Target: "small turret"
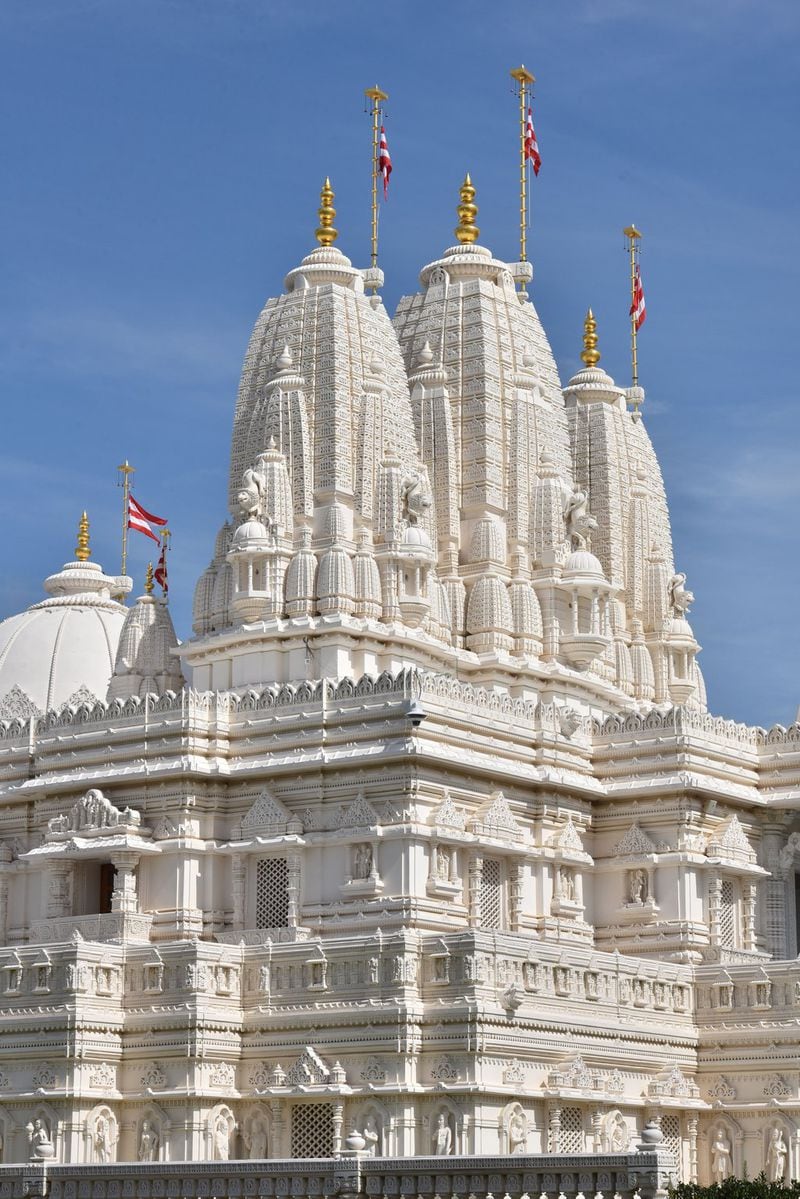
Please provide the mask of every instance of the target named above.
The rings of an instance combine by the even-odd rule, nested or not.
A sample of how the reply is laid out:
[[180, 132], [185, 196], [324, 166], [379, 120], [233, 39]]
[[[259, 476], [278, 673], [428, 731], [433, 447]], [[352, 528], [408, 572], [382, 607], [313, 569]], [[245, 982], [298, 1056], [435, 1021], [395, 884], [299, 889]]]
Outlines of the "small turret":
[[113, 675], [108, 688], [108, 699], [124, 699], [134, 695], [141, 697], [153, 693], [161, 695], [168, 691], [180, 691], [185, 684], [178, 659], [170, 652], [179, 645], [166, 602], [153, 597], [153, 570], [151, 562], [148, 566], [144, 590], [127, 614], [120, 637]]

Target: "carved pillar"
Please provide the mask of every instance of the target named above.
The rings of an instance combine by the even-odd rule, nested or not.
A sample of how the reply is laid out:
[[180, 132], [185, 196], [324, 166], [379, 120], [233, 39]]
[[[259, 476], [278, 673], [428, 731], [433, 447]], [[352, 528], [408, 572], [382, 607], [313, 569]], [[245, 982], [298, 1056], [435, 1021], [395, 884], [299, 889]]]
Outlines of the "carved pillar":
[[695, 1184], [698, 1182], [698, 1127], [699, 1121], [697, 1115], [692, 1114], [687, 1117], [686, 1125], [689, 1141], [689, 1182]]
[[276, 1158], [289, 1157], [288, 1147], [284, 1143], [285, 1138], [284, 1131], [284, 1105], [279, 1099], [272, 1099], [269, 1105], [271, 1115], [272, 1149], [271, 1157]]
[[792, 876], [791, 865], [782, 860], [781, 850], [785, 839], [785, 828], [780, 824], [765, 824], [762, 829], [761, 863], [772, 873], [762, 884], [762, 900], [764, 907], [763, 930], [765, 934], [765, 949], [775, 958], [784, 959], [795, 955], [800, 949], [800, 943], [795, 949], [795, 937], [788, 934], [794, 930], [793, 905], [787, 903], [787, 878]]
[[73, 861], [50, 861], [48, 868], [48, 886], [47, 909], [46, 913], [48, 918], [54, 918], [72, 915], [74, 867]]
[[7, 873], [0, 866], [0, 944], [5, 945], [7, 940], [9, 880]]
[[474, 853], [470, 856], [469, 865], [469, 889], [470, 921], [471, 927], [480, 927], [481, 917], [481, 895], [483, 860], [479, 854]]
[[510, 926], [513, 931], [520, 931], [523, 902], [523, 891], [524, 869], [522, 861], [516, 860], [510, 865]]
[[287, 889], [288, 904], [287, 911], [287, 923], [289, 927], [295, 927], [299, 924], [300, 904], [301, 869], [301, 859], [299, 853], [289, 853], [287, 857], [287, 870], [288, 874]]
[[722, 895], [722, 877], [716, 873], [709, 876], [708, 889], [708, 901], [709, 907], [708, 916], [710, 940], [712, 945], [719, 946], [721, 942], [721, 917]]
[[747, 950], [755, 950], [757, 946], [756, 915], [757, 889], [757, 883], [752, 880], [742, 882], [743, 935], [743, 947]]
[[133, 913], [138, 910], [138, 901], [135, 871], [139, 858], [137, 854], [131, 853], [119, 853], [112, 856], [112, 862], [116, 870], [115, 885], [111, 901], [111, 908], [112, 912]]
[[232, 901], [233, 907], [232, 914], [233, 928], [238, 931], [245, 929], [246, 911], [245, 897], [247, 871], [246, 858], [241, 854], [236, 854], [232, 860]]
[[600, 1153], [602, 1150], [602, 1123], [603, 1113], [601, 1108], [595, 1108], [591, 1114], [592, 1144], [594, 1153]]
[[344, 1114], [344, 1105], [340, 1102], [333, 1104], [333, 1156], [337, 1158], [340, 1157], [342, 1148], [342, 1133]]
[[560, 1151], [561, 1111], [560, 1106], [552, 1105], [549, 1111], [548, 1148], [548, 1152], [557, 1155]]

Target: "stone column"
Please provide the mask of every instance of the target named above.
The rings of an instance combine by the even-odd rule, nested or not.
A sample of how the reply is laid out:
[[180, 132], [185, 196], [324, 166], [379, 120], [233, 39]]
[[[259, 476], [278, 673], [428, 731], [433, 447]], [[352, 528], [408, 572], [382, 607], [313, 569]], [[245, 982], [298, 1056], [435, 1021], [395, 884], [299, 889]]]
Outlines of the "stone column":
[[516, 860], [511, 863], [509, 872], [510, 894], [510, 926], [513, 931], [519, 931], [521, 924], [523, 901], [524, 866], [522, 861]]
[[344, 1106], [341, 1102], [333, 1103], [333, 1156], [338, 1158], [341, 1154], [342, 1148], [342, 1134], [344, 1115]]
[[549, 1110], [549, 1123], [548, 1152], [552, 1154], [558, 1154], [560, 1150], [561, 1110], [560, 1106], [552, 1105]]
[[289, 853], [287, 857], [287, 871], [288, 875], [287, 890], [288, 901], [287, 922], [289, 927], [295, 927], [299, 924], [300, 906], [301, 871], [301, 859], [299, 853]]
[[689, 1142], [689, 1181], [695, 1185], [698, 1181], [698, 1126], [699, 1122], [697, 1114], [692, 1114], [687, 1117], [686, 1125]]
[[239, 931], [245, 929], [246, 911], [246, 887], [247, 865], [245, 856], [237, 853], [232, 860], [232, 920], [234, 930]]
[[599, 1153], [602, 1151], [602, 1123], [603, 1113], [601, 1108], [595, 1108], [591, 1114], [592, 1142], [593, 1153]]
[[138, 898], [137, 894], [135, 870], [139, 860], [139, 855], [127, 852], [113, 854], [112, 861], [116, 871], [115, 886], [112, 896], [111, 905], [112, 912], [125, 913], [135, 913], [138, 909]]
[[722, 879], [719, 874], [715, 873], [709, 877], [708, 886], [708, 917], [710, 941], [712, 945], [719, 946], [721, 942], [721, 915]]
[[473, 853], [469, 860], [469, 918], [471, 927], [480, 927], [481, 917], [481, 895], [483, 860], [479, 854]]
[[284, 1118], [284, 1105], [279, 1099], [272, 1099], [269, 1105], [271, 1116], [272, 1150], [271, 1155], [274, 1158], [289, 1157], [289, 1147], [285, 1145]]
[[756, 912], [757, 890], [757, 884], [754, 880], [743, 881], [742, 888], [743, 922], [743, 947], [748, 950], [755, 950], [757, 946]]
[[74, 862], [62, 860], [51, 860], [48, 866], [49, 881], [46, 914], [48, 918], [55, 918], [72, 915], [74, 868]]

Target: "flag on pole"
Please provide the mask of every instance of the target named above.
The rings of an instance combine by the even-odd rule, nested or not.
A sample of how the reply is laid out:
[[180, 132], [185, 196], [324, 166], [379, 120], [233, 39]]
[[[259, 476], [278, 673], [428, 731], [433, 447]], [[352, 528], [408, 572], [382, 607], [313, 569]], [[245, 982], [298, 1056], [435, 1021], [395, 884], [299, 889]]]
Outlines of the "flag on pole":
[[389, 177], [392, 171], [392, 163], [388, 148], [385, 129], [382, 124], [380, 131], [380, 137], [378, 163], [379, 171], [383, 180], [384, 199], [388, 199], [388, 193]]
[[646, 312], [645, 299], [641, 277], [640, 269], [637, 262], [635, 269], [635, 273], [632, 302], [629, 315], [633, 318], [634, 326], [637, 331], [641, 328], [646, 318]]
[[166, 559], [167, 541], [165, 536], [161, 545], [160, 555], [153, 575], [154, 579], [161, 587], [165, 598], [168, 593], [167, 563]]
[[531, 161], [534, 173], [538, 177], [541, 165], [541, 158], [532, 120], [532, 112], [530, 106], [528, 110], [524, 146], [525, 159]]
[[129, 494], [127, 527], [143, 534], [158, 542], [159, 538], [150, 525], [167, 526], [167, 521], [148, 512]]

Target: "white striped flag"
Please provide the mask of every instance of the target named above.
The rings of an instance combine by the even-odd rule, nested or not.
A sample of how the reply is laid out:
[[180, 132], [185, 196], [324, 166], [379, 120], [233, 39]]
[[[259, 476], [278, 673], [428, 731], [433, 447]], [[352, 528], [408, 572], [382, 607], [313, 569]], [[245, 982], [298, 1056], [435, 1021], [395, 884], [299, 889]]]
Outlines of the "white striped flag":
[[541, 165], [541, 158], [532, 120], [532, 112], [529, 106], [528, 111], [524, 145], [524, 154], [526, 160], [531, 160], [534, 173], [538, 177]]
[[158, 526], [167, 526], [167, 521], [146, 511], [134, 498], [130, 493], [128, 508], [128, 528], [140, 532], [158, 542], [160, 537], [151, 529], [151, 524]]
[[392, 171], [392, 163], [388, 148], [385, 129], [382, 124], [380, 131], [380, 138], [378, 162], [378, 168], [383, 180], [384, 199], [388, 199], [388, 193], [389, 177]]
[[646, 320], [646, 312], [645, 299], [641, 277], [640, 269], [638, 263], [636, 263], [632, 302], [629, 314], [633, 319], [634, 327], [638, 331]]

